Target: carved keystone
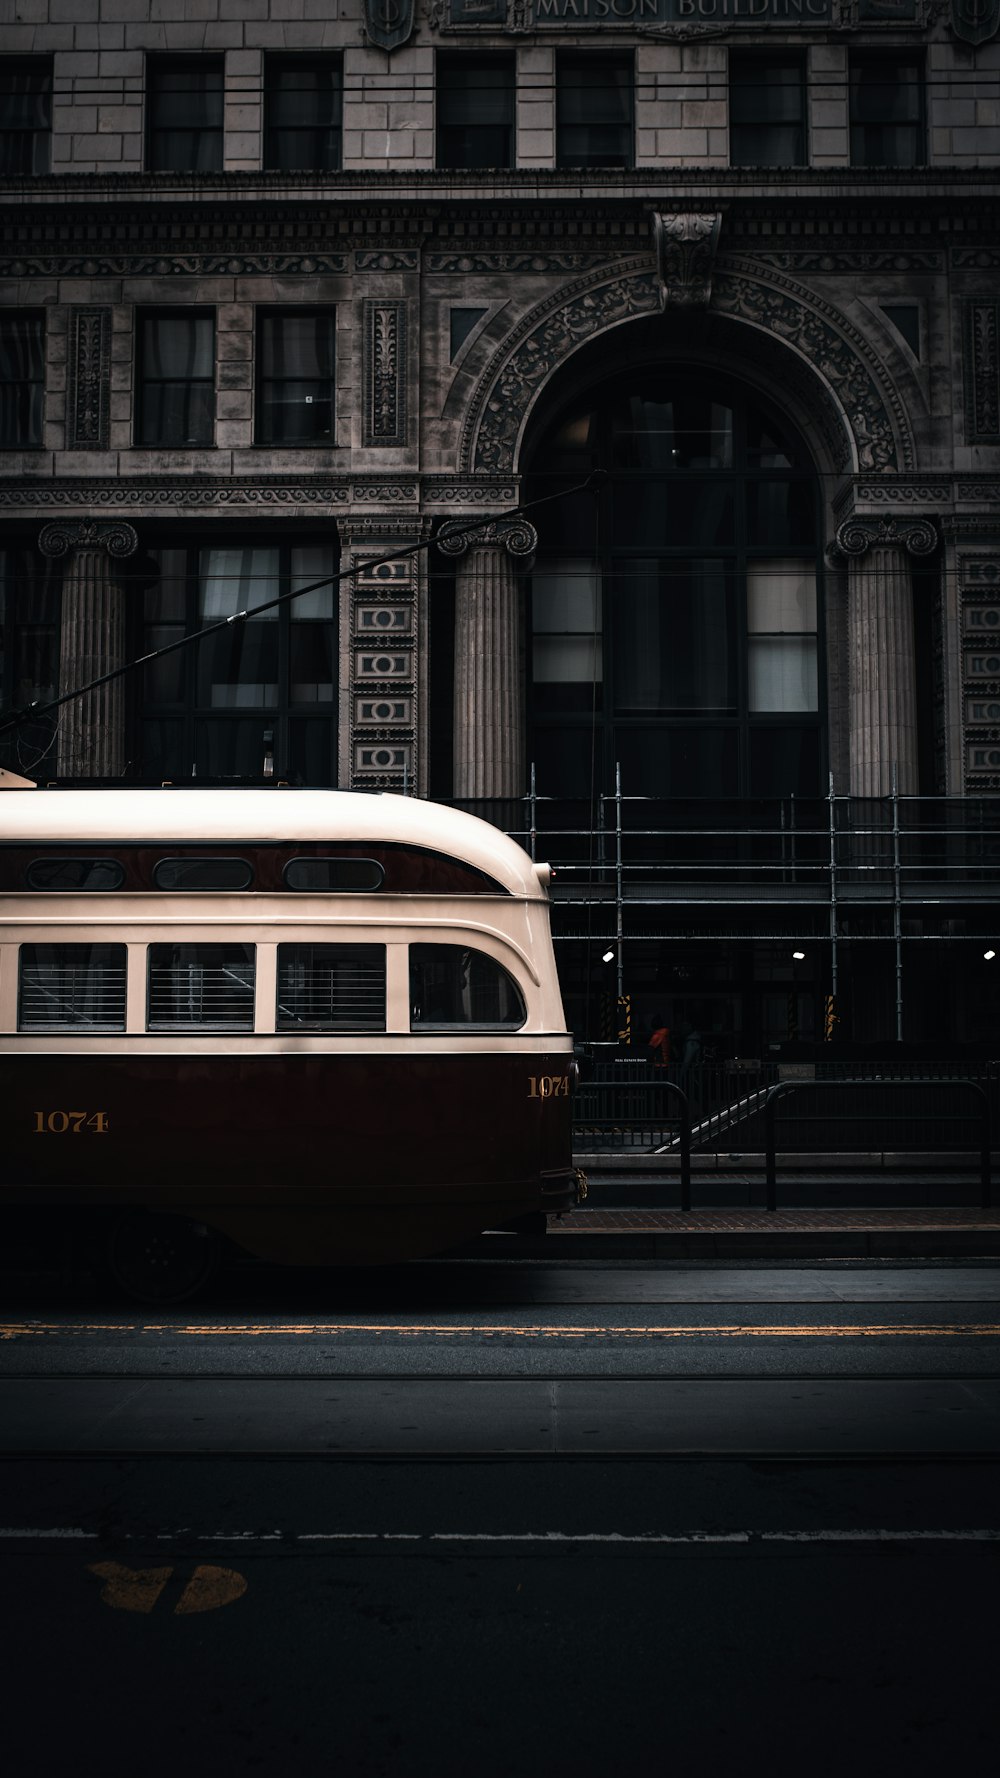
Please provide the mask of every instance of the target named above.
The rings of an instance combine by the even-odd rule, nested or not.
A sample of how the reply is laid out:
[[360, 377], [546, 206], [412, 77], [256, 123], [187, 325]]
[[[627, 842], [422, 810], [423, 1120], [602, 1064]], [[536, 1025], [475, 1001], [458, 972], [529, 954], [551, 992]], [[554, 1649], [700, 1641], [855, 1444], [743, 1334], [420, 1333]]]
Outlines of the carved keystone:
[[721, 213], [656, 213], [652, 217], [660, 288], [660, 311], [672, 307], [706, 307], [710, 301], [713, 270], [722, 222]]

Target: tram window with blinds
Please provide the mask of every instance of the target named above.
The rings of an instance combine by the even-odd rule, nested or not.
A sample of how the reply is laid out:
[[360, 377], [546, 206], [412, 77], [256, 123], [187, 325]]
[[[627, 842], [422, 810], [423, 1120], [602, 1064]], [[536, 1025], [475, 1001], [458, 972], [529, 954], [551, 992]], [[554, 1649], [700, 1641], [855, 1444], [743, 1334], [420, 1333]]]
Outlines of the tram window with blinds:
[[[581, 1186], [571, 1158], [569, 1095], [575, 1067], [558, 986], [549, 925], [548, 870], [488, 823], [417, 799], [315, 790], [43, 790], [0, 792], [0, 1207], [35, 1226], [42, 1240], [72, 1241], [133, 1296], [162, 1303], [192, 1294], [231, 1248], [285, 1263], [378, 1263], [442, 1251], [488, 1227], [536, 1228], [577, 1201]], [[531, 1087], [543, 1074], [566, 1085], [543, 1100]]]

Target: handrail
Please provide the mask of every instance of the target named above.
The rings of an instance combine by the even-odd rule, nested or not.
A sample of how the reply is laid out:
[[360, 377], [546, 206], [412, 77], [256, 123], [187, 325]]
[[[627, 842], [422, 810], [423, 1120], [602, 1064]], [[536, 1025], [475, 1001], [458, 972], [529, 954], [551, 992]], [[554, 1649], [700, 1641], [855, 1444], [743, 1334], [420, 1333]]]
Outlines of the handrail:
[[[692, 1132], [690, 1102], [687, 1093], [675, 1083], [667, 1079], [656, 1079], [652, 1081], [643, 1078], [626, 1084], [632, 1086], [654, 1085], [658, 1090], [672, 1095], [680, 1104], [678, 1140], [680, 1155], [681, 1210], [688, 1212], [692, 1209], [691, 1143]], [[588, 1087], [599, 1088], [603, 1087], [614, 1088], [624, 1084], [612, 1081], [605, 1082], [581, 1081], [578, 1093], [584, 1093]]]
[[992, 1204], [989, 1100], [985, 1090], [979, 1083], [968, 1080], [946, 1080], [919, 1078], [812, 1080], [779, 1082], [768, 1089], [764, 1102], [764, 1130], [766, 1171], [767, 1211], [777, 1210], [777, 1183], [775, 1129], [776, 1114], [774, 1108], [778, 1099], [796, 1091], [828, 1091], [832, 1089], [857, 1088], [877, 1089], [915, 1087], [952, 1091], [956, 1088], [965, 1088], [976, 1096], [981, 1103], [980, 1132], [980, 1162], [981, 1208], [988, 1209]]

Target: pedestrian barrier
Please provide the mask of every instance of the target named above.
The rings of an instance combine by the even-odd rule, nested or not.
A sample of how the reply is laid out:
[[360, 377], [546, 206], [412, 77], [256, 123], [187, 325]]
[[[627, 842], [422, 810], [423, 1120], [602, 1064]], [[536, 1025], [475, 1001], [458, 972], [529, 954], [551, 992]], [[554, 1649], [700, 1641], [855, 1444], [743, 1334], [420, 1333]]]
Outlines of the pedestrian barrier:
[[[763, 1103], [767, 1209], [773, 1211], [777, 1209], [776, 1124], [779, 1103], [794, 1093], [817, 1093], [821, 1095], [837, 1092], [864, 1090], [868, 1093], [919, 1089], [920, 1094], [963, 1091], [972, 1096], [979, 1106], [979, 1166], [982, 1209], [991, 1207], [990, 1107], [987, 1093], [979, 1083], [969, 1080], [852, 1078], [833, 1080], [787, 1081], [778, 1083], [767, 1090]], [[913, 1111], [891, 1117], [880, 1108], [877, 1113], [838, 1113], [842, 1121], [857, 1121], [877, 1116], [880, 1125], [891, 1123], [905, 1124], [912, 1129], [914, 1118]], [[939, 1115], [938, 1122], [968, 1123], [968, 1114], [953, 1112]], [[806, 1124], [825, 1121], [814, 1114], [800, 1113], [795, 1121]]]
[[[670, 1147], [680, 1154], [681, 1210], [691, 1210], [691, 1114], [688, 1096], [678, 1085], [664, 1077], [625, 1076], [621, 1079], [586, 1081], [576, 1089], [573, 1118], [575, 1148], [590, 1143], [605, 1149], [629, 1147], [651, 1149], [670, 1137]], [[677, 1103], [678, 1111], [672, 1117], [663, 1099]]]

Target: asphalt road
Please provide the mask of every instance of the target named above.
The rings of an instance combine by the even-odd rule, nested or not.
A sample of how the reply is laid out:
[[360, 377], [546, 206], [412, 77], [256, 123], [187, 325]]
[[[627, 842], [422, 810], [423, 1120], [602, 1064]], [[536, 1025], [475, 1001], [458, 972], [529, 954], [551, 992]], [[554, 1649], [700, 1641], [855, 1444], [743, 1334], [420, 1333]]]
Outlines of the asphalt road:
[[995, 1585], [1000, 1557], [1000, 1270], [993, 1264], [834, 1264], [631, 1269], [444, 1263], [361, 1277], [263, 1275], [235, 1280], [195, 1313], [135, 1313], [55, 1283], [14, 1282], [0, 1318], [0, 1525], [6, 1618], [4, 1737], [11, 1771], [363, 1773], [578, 1775], [757, 1768], [775, 1772], [992, 1773], [997, 1765]]

